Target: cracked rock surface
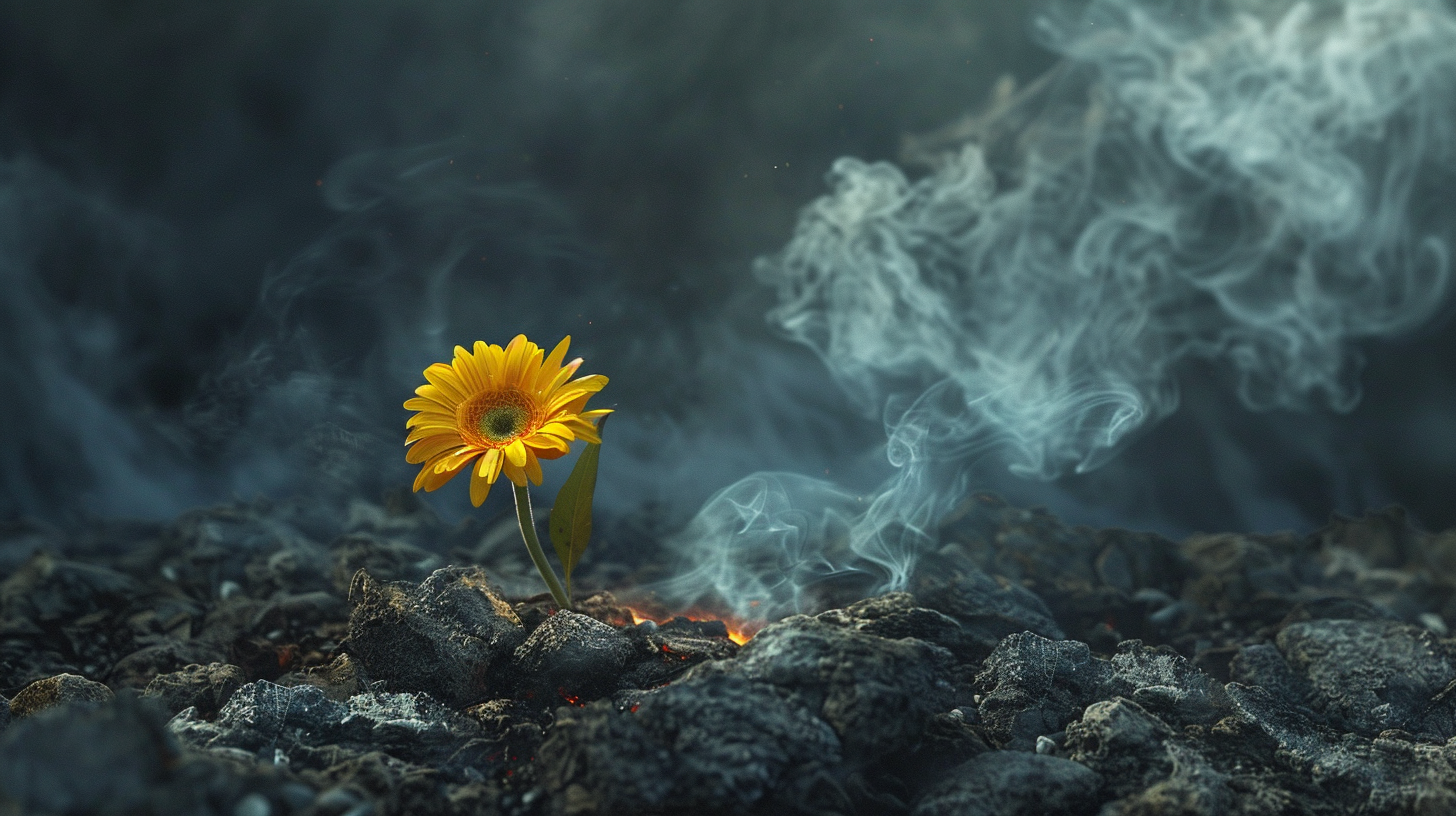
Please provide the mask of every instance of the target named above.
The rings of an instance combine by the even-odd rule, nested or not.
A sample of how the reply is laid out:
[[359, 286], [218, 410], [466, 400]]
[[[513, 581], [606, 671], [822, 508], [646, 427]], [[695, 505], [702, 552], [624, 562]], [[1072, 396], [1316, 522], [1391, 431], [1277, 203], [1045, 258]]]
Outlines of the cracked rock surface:
[[[475, 521], [449, 526], [399, 496], [383, 506], [358, 503], [341, 517], [304, 505], [261, 503], [194, 511], [169, 524], [102, 524], [69, 532], [12, 525], [0, 543], [0, 812], [351, 816], [424, 813], [535, 816], [722, 814], [1209, 816], [1423, 816], [1456, 812], [1456, 640], [1456, 531], [1433, 534], [1412, 527], [1398, 510], [1334, 522], [1308, 535], [1197, 535], [1179, 543], [1146, 533], [1066, 527], [1049, 515], [974, 496], [923, 556], [904, 592], [841, 598], [827, 585], [819, 612], [772, 621], [741, 647], [715, 619], [642, 621], [607, 591], [580, 598], [573, 612], [517, 589], [530, 564]], [[585, 562], [577, 586], [622, 587], [623, 565]]]

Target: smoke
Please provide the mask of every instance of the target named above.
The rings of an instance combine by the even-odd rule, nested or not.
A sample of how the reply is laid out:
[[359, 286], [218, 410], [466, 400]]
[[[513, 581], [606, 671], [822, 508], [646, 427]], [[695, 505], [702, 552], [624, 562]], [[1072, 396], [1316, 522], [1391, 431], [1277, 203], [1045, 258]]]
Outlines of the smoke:
[[[114, 314], [149, 296], [148, 278], [169, 263], [167, 230], [154, 221], [122, 213], [102, 200], [84, 193], [33, 161], [0, 161], [0, 346], [0, 384], [7, 396], [0, 404], [0, 498], [0, 512], [13, 507], [34, 508], [63, 504], [97, 516], [127, 512], [163, 515], [178, 513], [199, 497], [194, 486], [176, 470], [184, 456], [137, 402], [148, 366], [124, 364], [120, 355], [136, 328], [116, 320]], [[168, 327], [150, 327], [164, 337]]]
[[[1352, 409], [1360, 399], [1358, 340], [1396, 335], [1424, 324], [1440, 307], [1449, 286], [1449, 182], [1456, 93], [1456, 17], [1439, 1], [1381, 0], [1294, 4], [1262, 16], [1229, 4], [1095, 0], [1079, 14], [1051, 14], [1037, 21], [1042, 39], [1065, 63], [1018, 94], [1003, 93], [989, 111], [910, 147], [930, 172], [913, 180], [897, 165], [842, 157], [829, 172], [830, 193], [808, 205], [788, 246], [757, 264], [757, 276], [779, 292], [769, 320], [818, 354], [855, 407], [886, 419], [887, 459], [898, 471], [844, 530], [845, 545], [805, 545], [842, 514], [842, 501], [786, 509], [784, 489], [760, 475], [720, 492], [682, 539], [723, 598], [761, 594], [766, 575], [826, 574], [857, 569], [879, 575], [882, 590], [903, 587], [939, 518], [964, 496], [971, 468], [997, 461], [1018, 476], [1047, 480], [1104, 465], [1139, 431], [1177, 409], [1179, 371], [1192, 361], [1213, 361], [1231, 373], [1238, 396], [1248, 409]], [[782, 540], [784, 563], [763, 572], [765, 539]], [[803, 587], [790, 581], [783, 606], [803, 604]], [[720, 553], [744, 552], [730, 570]]]
[[[902, 586], [950, 506], [973, 490], [992, 489], [1081, 523], [1150, 526], [1165, 532], [1303, 526], [1326, 513], [1400, 500], [1422, 519], [1449, 524], [1455, 343], [1450, 338], [1387, 340], [1433, 320], [1446, 289], [1453, 24], [1447, 7], [1428, 2], [1215, 3], [1093, 2], [1046, 15], [1029, 45], [1026, 2], [747, 0], [730, 5], [543, 0], [528, 7], [450, 0], [262, 5], [230, 0], [183, 10], [167, 0], [83, 1], [0, 10], [0, 378], [0, 515], [169, 517], [187, 506], [264, 495], [295, 497], [321, 512], [411, 481], [401, 453], [402, 400], [455, 342], [570, 336], [589, 369], [613, 378], [599, 402], [616, 409], [599, 481], [600, 534], [585, 563], [640, 565], [664, 541], [684, 558], [670, 596], [723, 595], [757, 617], [814, 606], [819, 592]], [[474, 512], [459, 480], [423, 499], [445, 518], [508, 512], [508, 491]], [[1002, 85], [983, 111], [947, 126], [1004, 73], [1037, 81]], [[542, 504], [570, 467], [548, 468]]]

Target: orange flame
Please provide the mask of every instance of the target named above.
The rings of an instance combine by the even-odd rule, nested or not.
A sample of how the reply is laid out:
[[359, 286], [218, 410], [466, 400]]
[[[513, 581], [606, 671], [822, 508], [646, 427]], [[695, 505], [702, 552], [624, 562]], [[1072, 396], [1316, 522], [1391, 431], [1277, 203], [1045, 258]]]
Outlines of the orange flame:
[[[739, 646], [743, 645], [763, 628], [764, 623], [757, 621], [741, 621], [697, 610], [691, 610], [680, 615], [694, 621], [721, 621], [726, 627], [729, 639]], [[635, 625], [649, 620], [663, 625], [676, 616], [651, 614], [632, 607], [625, 607], [630, 613]]]

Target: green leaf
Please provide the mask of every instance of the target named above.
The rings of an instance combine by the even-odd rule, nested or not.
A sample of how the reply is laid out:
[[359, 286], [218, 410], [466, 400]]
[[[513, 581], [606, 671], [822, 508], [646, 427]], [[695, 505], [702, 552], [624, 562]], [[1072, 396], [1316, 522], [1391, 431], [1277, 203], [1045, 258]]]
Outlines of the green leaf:
[[[589, 444], [578, 457], [572, 471], [558, 494], [549, 518], [549, 534], [554, 548], [564, 568], [567, 596], [571, 596], [571, 573], [582, 556], [590, 540], [592, 529], [592, 503], [598, 468], [600, 444]], [[604, 416], [597, 425], [599, 436], [606, 419]]]

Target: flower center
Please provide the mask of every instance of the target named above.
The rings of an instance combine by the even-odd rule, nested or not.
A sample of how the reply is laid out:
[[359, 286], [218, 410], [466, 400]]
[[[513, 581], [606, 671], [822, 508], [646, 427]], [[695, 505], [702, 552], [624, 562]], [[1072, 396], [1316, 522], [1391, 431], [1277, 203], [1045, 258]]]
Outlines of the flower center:
[[539, 426], [541, 409], [533, 399], [516, 388], [480, 393], [460, 404], [457, 410], [457, 424], [463, 437], [469, 442], [485, 447], [500, 448], [529, 433]]
[[482, 434], [494, 441], [503, 441], [513, 438], [524, 429], [529, 418], [528, 412], [520, 406], [512, 405], [500, 405], [487, 410], [480, 419], [478, 427]]

